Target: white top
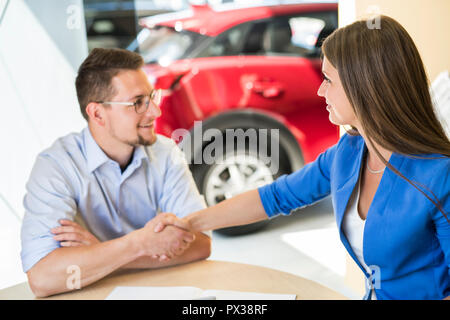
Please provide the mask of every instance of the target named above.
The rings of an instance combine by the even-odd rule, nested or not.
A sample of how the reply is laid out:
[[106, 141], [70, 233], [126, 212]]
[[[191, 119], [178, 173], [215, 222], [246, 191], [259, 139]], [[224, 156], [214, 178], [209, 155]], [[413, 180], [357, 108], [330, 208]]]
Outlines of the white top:
[[[364, 260], [363, 253], [363, 237], [364, 233], [365, 221], [360, 216], [358, 211], [358, 207], [360, 192], [360, 178], [359, 178], [350, 198], [343, 220], [343, 231], [347, 238], [357, 258], [361, 264], [370, 275], [371, 271], [366, 264]], [[372, 294], [371, 299], [376, 300], [375, 292], [372, 288]], [[367, 282], [366, 285], [367, 288]]]

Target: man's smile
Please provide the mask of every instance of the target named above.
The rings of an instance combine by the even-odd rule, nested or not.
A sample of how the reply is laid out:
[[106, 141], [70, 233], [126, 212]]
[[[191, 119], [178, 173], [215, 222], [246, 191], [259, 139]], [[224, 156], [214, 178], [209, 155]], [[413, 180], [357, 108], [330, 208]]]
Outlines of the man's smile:
[[149, 129], [153, 128], [153, 121], [152, 123], [144, 125], [139, 125], [138, 128], [147, 129]]

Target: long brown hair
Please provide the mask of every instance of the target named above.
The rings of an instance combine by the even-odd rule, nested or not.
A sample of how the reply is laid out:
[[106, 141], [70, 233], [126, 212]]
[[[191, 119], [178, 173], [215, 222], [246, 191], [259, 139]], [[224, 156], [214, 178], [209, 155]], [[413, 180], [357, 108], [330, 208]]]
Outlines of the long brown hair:
[[[382, 14], [379, 18], [379, 28], [372, 28], [369, 20], [361, 20], [334, 31], [323, 43], [322, 51], [326, 58], [337, 70], [344, 89], [356, 115], [362, 126], [369, 143], [374, 146], [374, 142], [386, 149], [409, 157], [418, 158], [425, 154], [441, 154], [440, 158], [450, 157], [450, 141], [435, 113], [429, 89], [429, 81], [420, 55], [410, 35], [397, 21]], [[380, 152], [374, 147], [376, 153], [386, 166], [413, 186], [428, 198], [443, 214], [450, 222], [438, 199], [430, 189], [433, 199], [418, 187], [429, 189], [419, 183], [411, 181], [384, 159]], [[359, 135], [357, 129], [353, 127], [347, 132], [351, 135]]]

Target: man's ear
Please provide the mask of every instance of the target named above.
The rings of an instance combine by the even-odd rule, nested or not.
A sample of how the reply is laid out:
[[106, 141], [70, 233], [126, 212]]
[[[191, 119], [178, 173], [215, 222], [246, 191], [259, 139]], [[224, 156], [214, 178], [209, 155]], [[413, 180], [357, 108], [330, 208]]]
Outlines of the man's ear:
[[92, 102], [90, 102], [86, 107], [86, 112], [89, 116], [89, 120], [95, 123], [100, 126], [104, 126], [105, 124], [105, 118], [104, 109], [100, 103]]

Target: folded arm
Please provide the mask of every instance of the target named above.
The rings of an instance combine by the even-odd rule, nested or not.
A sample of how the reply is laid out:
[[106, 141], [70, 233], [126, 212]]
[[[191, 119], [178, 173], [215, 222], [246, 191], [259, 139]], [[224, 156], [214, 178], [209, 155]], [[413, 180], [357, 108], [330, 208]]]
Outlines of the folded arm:
[[154, 218], [145, 227], [132, 232], [127, 235], [113, 240], [86, 245], [71, 245], [54, 250], [34, 265], [27, 273], [30, 287], [36, 296], [41, 297], [69, 291], [77, 288], [68, 285], [68, 280], [72, 278], [73, 267], [79, 271], [79, 280], [80, 287], [84, 287], [104, 277], [114, 271], [129, 264], [138, 262], [148, 257], [166, 254], [172, 257], [176, 257], [184, 252], [194, 240], [193, 234], [174, 227], [166, 230], [159, 236], [152, 232], [158, 219]]
[[194, 233], [195, 239], [190, 245], [182, 254], [175, 256], [170, 257], [164, 253], [159, 255], [147, 256], [141, 257], [123, 266], [122, 268], [127, 269], [141, 269], [150, 268], [148, 269], [165, 267], [183, 264], [199, 260], [206, 259], [210, 256], [211, 252], [211, 239], [206, 235], [200, 232], [196, 232], [198, 233]]

